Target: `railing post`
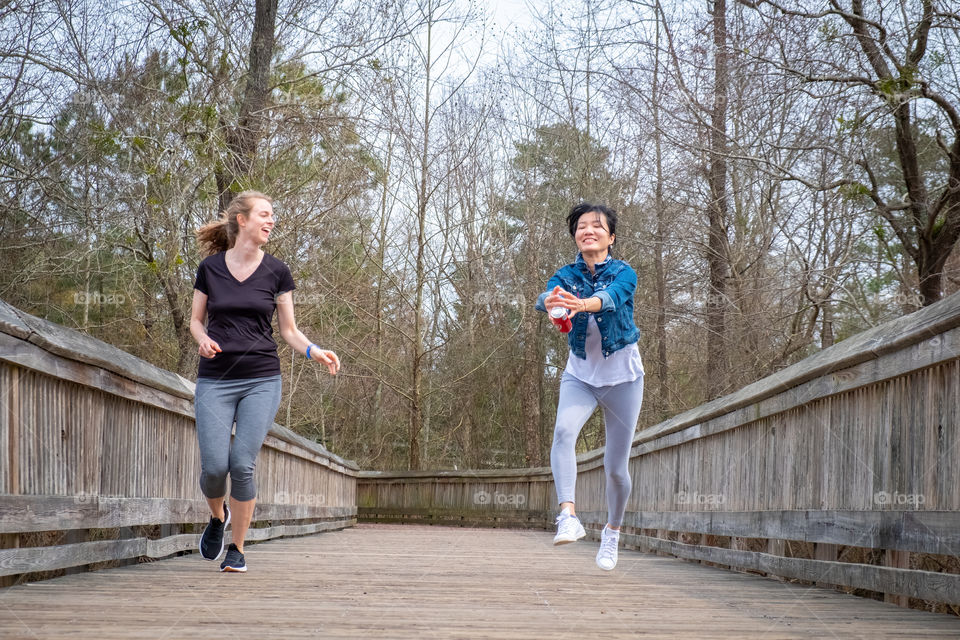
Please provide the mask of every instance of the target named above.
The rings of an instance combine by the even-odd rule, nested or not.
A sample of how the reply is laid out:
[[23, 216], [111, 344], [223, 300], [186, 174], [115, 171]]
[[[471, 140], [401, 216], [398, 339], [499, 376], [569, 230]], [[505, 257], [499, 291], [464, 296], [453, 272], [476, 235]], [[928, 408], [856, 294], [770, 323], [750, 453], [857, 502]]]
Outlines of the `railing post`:
[[767, 540], [767, 551], [768, 555], [785, 556], [785, 541], [782, 539], [774, 539], [772, 538]]
[[[785, 555], [786, 551], [786, 545], [785, 540], [777, 538], [771, 538], [767, 540], [767, 554], [781, 557]], [[783, 581], [783, 579], [775, 574], [767, 573], [764, 575]]]
[[[838, 557], [838, 545], [829, 543], [816, 543], [814, 554], [816, 560], [827, 561], [836, 561]], [[833, 583], [824, 581], [817, 581], [816, 584], [821, 587], [832, 588], [835, 586]]]
[[[0, 534], [0, 549], [15, 549], [20, 548], [20, 535], [16, 533], [10, 533], [8, 534]], [[14, 585], [17, 581], [17, 576], [12, 575], [10, 576], [0, 576], [0, 588]]]
[[[161, 558], [196, 549], [196, 536], [209, 513], [195, 480], [189, 478], [199, 454], [193, 428], [192, 383], [92, 338], [14, 310], [0, 300], [0, 472], [0, 586], [7, 586], [39, 572], [76, 573], [86, 567], [135, 562], [138, 557]], [[258, 501], [254, 519], [280, 523], [250, 529], [248, 540], [258, 541], [280, 536], [303, 535], [352, 526], [356, 519], [355, 486], [358, 467], [302, 437], [274, 424], [259, 455], [258, 484], [265, 497]], [[149, 447], [159, 439], [164, 443], [164, 452], [146, 464], [143, 451], [134, 447]], [[337, 495], [328, 495], [328, 486], [340, 487]], [[192, 535], [180, 535], [188, 527]]]
[[[910, 569], [910, 552], [890, 549], [886, 549], [884, 555], [884, 566], [905, 569]], [[909, 607], [909, 597], [904, 595], [884, 593], [884, 602], [892, 603], [902, 607]]]
[[8, 469], [7, 490], [9, 494], [19, 494], [20, 490], [19, 483], [20, 435], [20, 402], [19, 383], [20, 371], [19, 367], [14, 366], [9, 368], [10, 374], [10, 387], [7, 391], [6, 402], [8, 414], [8, 451], [4, 452], [8, 457]]

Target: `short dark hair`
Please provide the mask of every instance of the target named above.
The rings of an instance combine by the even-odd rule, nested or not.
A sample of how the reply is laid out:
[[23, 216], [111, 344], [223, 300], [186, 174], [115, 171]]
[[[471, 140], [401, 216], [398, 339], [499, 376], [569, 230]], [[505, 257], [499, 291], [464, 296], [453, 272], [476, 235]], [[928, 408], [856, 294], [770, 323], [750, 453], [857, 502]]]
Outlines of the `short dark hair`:
[[575, 237], [576, 229], [581, 216], [588, 213], [600, 213], [605, 214], [609, 228], [608, 231], [612, 236], [616, 234], [617, 215], [615, 210], [602, 204], [594, 204], [586, 202], [582, 202], [572, 208], [567, 216], [568, 227], [571, 237]]

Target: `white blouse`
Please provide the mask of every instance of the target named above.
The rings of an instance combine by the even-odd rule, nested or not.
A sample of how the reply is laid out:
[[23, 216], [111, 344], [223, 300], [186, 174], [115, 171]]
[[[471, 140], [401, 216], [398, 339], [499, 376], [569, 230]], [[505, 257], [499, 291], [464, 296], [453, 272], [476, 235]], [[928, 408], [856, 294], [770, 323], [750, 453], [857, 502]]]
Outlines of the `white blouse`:
[[634, 381], [645, 374], [637, 342], [616, 351], [605, 359], [602, 354], [601, 335], [593, 313], [590, 313], [585, 341], [586, 359], [580, 359], [570, 352], [568, 356], [565, 372], [585, 383], [595, 387], [610, 386]]

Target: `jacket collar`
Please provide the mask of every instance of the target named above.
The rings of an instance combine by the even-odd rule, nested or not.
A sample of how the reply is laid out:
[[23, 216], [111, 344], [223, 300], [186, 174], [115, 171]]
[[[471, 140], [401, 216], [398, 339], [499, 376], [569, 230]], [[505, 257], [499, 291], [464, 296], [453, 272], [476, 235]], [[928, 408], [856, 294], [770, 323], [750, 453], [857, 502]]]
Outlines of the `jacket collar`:
[[[595, 274], [601, 273], [612, 261], [612, 256], [609, 251], [607, 257], [601, 262], [594, 264]], [[590, 271], [583, 257], [581, 252], [578, 252], [575, 263], [583, 273], [590, 274]]]

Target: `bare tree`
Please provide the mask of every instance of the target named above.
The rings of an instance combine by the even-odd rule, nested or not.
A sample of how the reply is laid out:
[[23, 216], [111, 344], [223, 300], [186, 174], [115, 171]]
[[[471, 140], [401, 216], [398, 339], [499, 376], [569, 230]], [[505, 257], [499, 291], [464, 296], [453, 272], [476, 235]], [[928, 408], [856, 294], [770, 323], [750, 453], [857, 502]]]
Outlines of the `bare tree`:
[[227, 147], [229, 151], [228, 158], [222, 170], [216, 172], [220, 211], [225, 211], [232, 197], [236, 185], [246, 183], [264, 128], [266, 106], [272, 89], [271, 74], [274, 52], [278, 0], [256, 0], [254, 22], [249, 49], [249, 61], [246, 73], [246, 83], [236, 126], [223, 122]]
[[[860, 134], [892, 121], [896, 143], [897, 185], [885, 184], [880, 176], [874, 150], [860, 146], [848, 150], [856, 155], [865, 184], [861, 187], [917, 267], [917, 290], [924, 306], [940, 300], [943, 292], [943, 267], [960, 238], [960, 94], [957, 90], [955, 50], [960, 26], [960, 15], [948, 9], [948, 3], [925, 0], [917, 6], [901, 1], [896, 9], [886, 10], [883, 4], [865, 6], [862, 0], [851, 0], [849, 4], [831, 0], [827, 8], [807, 9], [804, 4], [787, 6], [773, 1], [743, 3], [755, 8], [766, 20], [774, 20], [781, 25], [813, 22], [821, 32], [802, 56], [789, 49], [770, 63], [785, 68], [807, 86], [828, 85], [842, 91], [857, 91], [874, 99], [873, 107], [852, 115]], [[924, 161], [924, 156], [934, 153], [939, 157], [936, 166]], [[931, 40], [946, 45], [942, 50], [931, 51]]]
[[658, 386], [656, 397], [656, 410], [659, 417], [666, 413], [668, 397], [667, 384], [670, 374], [667, 352], [667, 310], [669, 295], [664, 264], [665, 245], [668, 220], [666, 203], [664, 198], [663, 135], [660, 115], [662, 90], [661, 79], [661, 35], [662, 29], [661, 12], [657, 10], [654, 21], [655, 25], [654, 55], [651, 83], [651, 114], [653, 127], [655, 172], [654, 179], [654, 203], [656, 222], [654, 256], [655, 286], [657, 303], [655, 329], [657, 374]]

